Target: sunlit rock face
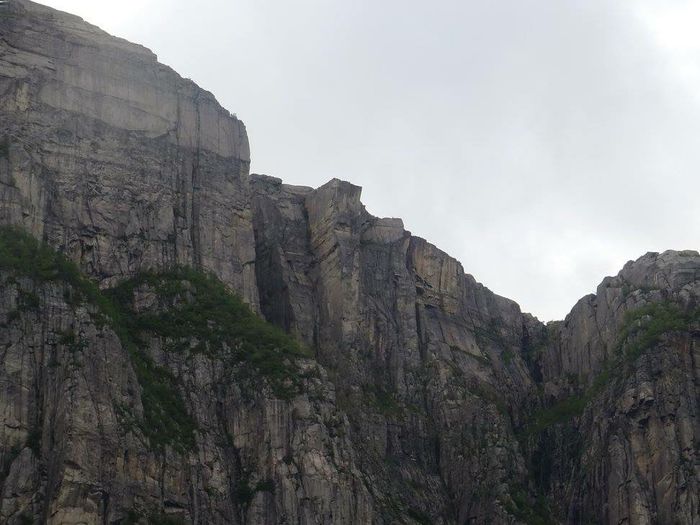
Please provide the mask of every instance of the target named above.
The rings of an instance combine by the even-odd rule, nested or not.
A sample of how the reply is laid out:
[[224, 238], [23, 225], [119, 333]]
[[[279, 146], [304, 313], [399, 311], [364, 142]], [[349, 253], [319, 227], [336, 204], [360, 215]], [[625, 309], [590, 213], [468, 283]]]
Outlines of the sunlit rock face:
[[[22, 0], [10, 0], [0, 11], [0, 224], [18, 226], [75, 263], [75, 268], [33, 257], [18, 267], [13, 234], [0, 234], [0, 521], [11, 523], [428, 523], [700, 523], [698, 318], [700, 259], [696, 251], [647, 254], [601, 282], [596, 294], [580, 299], [565, 320], [545, 325], [477, 282], [455, 259], [404, 229], [401, 219], [372, 217], [362, 205], [360, 187], [334, 179], [317, 189], [287, 185], [273, 177], [249, 174], [249, 149], [244, 124], [218, 105], [213, 96], [159, 63], [150, 51], [107, 34], [75, 17]], [[269, 322], [254, 329], [236, 318], [242, 312], [231, 291]], [[191, 267], [195, 273], [156, 278], [174, 267]], [[292, 340], [300, 341], [299, 354], [278, 354]]]

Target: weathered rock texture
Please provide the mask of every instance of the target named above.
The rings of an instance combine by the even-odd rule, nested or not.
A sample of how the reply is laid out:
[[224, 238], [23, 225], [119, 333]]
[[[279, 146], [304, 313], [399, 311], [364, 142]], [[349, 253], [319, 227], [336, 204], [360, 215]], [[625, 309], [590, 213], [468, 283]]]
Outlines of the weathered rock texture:
[[[115, 523], [149, 517], [153, 522], [166, 517], [196, 523], [256, 522], [261, 523], [365, 522], [371, 519], [372, 508], [345, 431], [348, 421], [335, 405], [335, 391], [315, 362], [302, 362], [303, 392], [292, 399], [276, 399], [261, 381], [253, 388], [230, 367], [226, 352], [213, 354], [167, 350], [172, 341], [149, 336], [147, 349], [157, 371], [166, 370], [177, 386], [170, 394], [181, 397], [196, 426], [195, 446], [184, 445], [163, 432], [154, 434], [140, 426], [145, 417], [145, 396], [152, 395], [154, 384], [145, 384], [134, 370], [144, 363], [134, 358], [114, 330], [100, 321], [100, 305], [78, 298], [71, 283], [39, 281], [4, 271], [0, 276], [0, 322], [0, 346], [3, 350], [3, 367], [0, 373], [0, 412], [3, 416], [0, 438], [3, 447], [0, 518], [3, 523], [32, 519], [44, 523]], [[135, 291], [134, 302], [142, 313], [155, 309], [159, 299], [146, 287]], [[166, 446], [153, 446], [156, 438], [164, 438]]]
[[544, 402], [572, 393], [581, 404], [580, 415], [574, 421], [545, 428], [535, 440], [541, 489], [561, 504], [562, 518], [573, 523], [700, 523], [700, 389], [700, 256], [694, 251], [649, 253], [634, 262], [629, 262], [617, 276], [604, 279], [595, 294], [581, 299], [564, 322], [548, 325], [549, 336], [531, 359], [543, 377]]
[[[360, 204], [360, 188], [336, 179], [317, 189], [285, 185], [277, 178], [248, 175], [249, 155], [244, 125], [218, 105], [212, 96], [159, 63], [150, 51], [110, 36], [78, 19], [23, 0], [11, 0], [0, 13], [0, 223], [21, 226], [77, 263], [85, 274], [107, 288], [144, 271], [184, 264], [212, 272], [267, 319], [300, 339], [316, 358], [299, 361], [306, 370], [301, 391], [287, 399], [261, 384], [251, 392], [224, 365], [221, 357], [188, 349], [174, 354], [160, 337], [148, 337], [145, 354], [176, 379], [177, 389], [196, 428], [193, 450], [154, 446], [144, 433], [124, 423], [124, 414], [141, 417], [145, 389], [136, 379], [137, 364], [109, 325], [95, 323], [88, 303], [68, 304], [66, 284], [2, 275], [0, 317], [2, 452], [0, 519], [14, 523], [30, 518], [51, 523], [110, 523], [159, 513], [196, 523], [700, 523], [698, 324], [700, 257], [695, 251], [648, 254], [602, 283], [596, 294], [580, 300], [565, 321], [544, 325], [475, 281], [453, 258], [404, 229], [401, 220], [373, 218]], [[60, 336], [69, 328], [81, 336], [80, 352], [71, 352]], [[38, 297], [32, 310], [18, 307], [22, 292]], [[148, 303], [148, 293], [136, 296], [134, 304]]]
[[107, 284], [145, 268], [165, 267], [174, 263], [199, 265], [215, 272], [252, 302], [257, 303], [253, 262], [255, 258], [248, 187], [249, 147], [244, 125], [218, 105], [213, 96], [160, 63], [148, 49], [110, 36], [78, 18], [30, 2], [12, 1], [0, 10], [0, 112], [3, 153], [0, 168], [1, 221], [22, 226], [72, 256], [87, 271]]
[[268, 319], [307, 339], [316, 347], [318, 360], [331, 371], [351, 422], [355, 447], [362, 451], [362, 469], [380, 482], [371, 487], [387, 522], [398, 521], [405, 515], [432, 516], [437, 521], [506, 521], [510, 488], [526, 485], [525, 465], [511, 423], [524, 417], [519, 402], [535, 387], [519, 352], [525, 331], [523, 317], [516, 303], [494, 295], [463, 272], [459, 263], [423, 240], [409, 235], [399, 219], [378, 219], [369, 215], [360, 202], [360, 188], [336, 179], [316, 190], [285, 186], [277, 179], [256, 176], [253, 180], [258, 279], [262, 310]]

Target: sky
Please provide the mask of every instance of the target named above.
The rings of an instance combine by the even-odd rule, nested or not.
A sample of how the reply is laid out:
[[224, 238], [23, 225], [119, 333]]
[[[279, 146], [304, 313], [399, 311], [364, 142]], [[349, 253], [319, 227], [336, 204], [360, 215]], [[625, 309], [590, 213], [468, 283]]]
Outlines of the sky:
[[335, 177], [363, 186], [364, 205], [376, 216], [402, 217], [406, 228], [456, 257], [475, 278], [497, 293], [510, 298], [543, 321], [563, 318], [579, 298], [594, 291], [604, 276], [616, 274], [626, 262], [650, 251], [700, 248], [700, 220], [700, 1], [662, 0], [492, 0], [419, 0], [139, 0], [118, 2], [94, 0], [44, 0], [48, 5], [77, 14], [111, 33], [147, 46], [166, 64], [215, 94], [220, 103], [246, 123], [251, 147], [251, 172], [281, 177], [285, 182], [316, 187]]

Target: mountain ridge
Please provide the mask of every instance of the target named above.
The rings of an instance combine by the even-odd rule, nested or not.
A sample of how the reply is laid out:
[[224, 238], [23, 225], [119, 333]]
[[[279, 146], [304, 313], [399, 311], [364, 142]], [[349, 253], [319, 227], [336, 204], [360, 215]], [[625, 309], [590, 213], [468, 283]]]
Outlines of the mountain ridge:
[[[119, 296], [123, 314], [98, 315], [100, 296], [78, 293], [81, 281], [54, 279], [54, 265], [29, 275], [17, 263], [0, 265], [0, 519], [10, 523], [629, 523], [698, 522], [700, 255], [692, 250], [644, 255], [582, 297], [564, 320], [545, 324], [465, 274], [462, 264], [424, 239], [409, 234], [400, 219], [372, 217], [360, 202], [361, 187], [335, 179], [316, 189], [283, 184], [279, 178], [249, 174], [250, 153], [244, 125], [210, 95], [157, 62], [143, 48], [127, 46], [77, 19], [26, 0], [13, 0], [0, 12], [0, 225], [19, 227], [77, 265], [82, 277]], [[233, 292], [268, 323], [292, 334], [314, 357], [276, 357], [244, 338], [246, 325], [235, 325]], [[11, 236], [0, 242], [0, 253], [25, 253]], [[113, 316], [130, 315], [130, 335], [116, 325]], [[167, 432], [181, 427], [188, 431], [171, 441]], [[267, 370], [280, 383], [250, 371]]]

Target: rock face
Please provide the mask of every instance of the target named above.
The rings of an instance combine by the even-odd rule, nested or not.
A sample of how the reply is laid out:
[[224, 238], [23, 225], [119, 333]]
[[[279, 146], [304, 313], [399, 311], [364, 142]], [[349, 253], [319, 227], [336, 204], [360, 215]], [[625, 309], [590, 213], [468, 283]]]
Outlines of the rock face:
[[513, 433], [511, 417], [521, 419], [520, 401], [535, 387], [518, 352], [525, 332], [522, 314], [516, 304], [493, 294], [464, 273], [459, 263], [423, 240], [410, 236], [398, 219], [378, 219], [369, 215], [360, 202], [360, 188], [335, 179], [317, 190], [288, 187], [269, 177], [253, 178], [259, 285], [262, 311], [268, 319], [304, 337], [317, 348], [317, 359], [331, 372], [352, 425], [355, 448], [362, 450], [361, 469], [382, 482], [371, 487], [387, 522], [400, 521], [403, 517], [439, 516], [442, 521], [506, 521], [510, 489], [526, 484], [525, 466]]
[[649, 253], [634, 262], [629, 262], [616, 277], [604, 279], [595, 295], [581, 299], [563, 323], [548, 326], [550, 336], [533, 360], [542, 373], [545, 397], [557, 398], [572, 392], [580, 405], [575, 421], [546, 428], [538, 438], [537, 458], [547, 454], [546, 468], [540, 470], [543, 489], [566, 504], [562, 509], [568, 522], [637, 523], [698, 523], [700, 510], [699, 406], [700, 308], [700, 259], [696, 251]]
[[67, 253], [105, 284], [143, 269], [164, 267], [174, 263], [198, 265], [214, 271], [244, 295], [251, 304], [257, 303], [253, 263], [255, 258], [248, 185], [249, 148], [244, 124], [219, 106], [213, 96], [156, 61], [156, 56], [144, 48], [110, 36], [78, 18], [33, 3], [14, 0], [1, 8], [2, 54], [0, 58], [0, 117], [3, 123], [0, 168], [1, 221], [19, 225]]
[[[0, 415], [0, 521], [12, 523], [350, 523], [700, 523], [699, 319], [700, 257], [696, 251], [647, 254], [601, 284], [596, 294], [581, 299], [564, 321], [545, 325], [466, 275], [458, 261], [404, 229], [401, 220], [374, 218], [362, 207], [359, 187], [335, 179], [317, 189], [285, 185], [276, 178], [248, 174], [249, 152], [244, 125], [217, 104], [213, 96], [159, 63], [149, 50], [110, 36], [75, 17], [24, 0], [10, 0], [0, 11], [0, 224], [19, 226], [76, 263], [84, 276], [51, 258], [62, 272], [48, 274], [11, 264], [13, 232], [0, 245]], [[252, 345], [247, 327], [226, 331], [221, 324], [239, 308], [196, 276], [180, 275], [166, 284], [152, 276], [178, 265], [209, 271], [267, 320], [300, 340], [308, 356], [265, 354], [266, 328]]]
[[[347, 421], [335, 404], [335, 390], [313, 360], [301, 361], [302, 389], [292, 399], [265, 388], [263, 376], [252, 385], [231, 363], [230, 352], [174, 351], [175, 337], [162, 338], [154, 331], [145, 331], [147, 354], [138, 354], [119, 329], [101, 318], [104, 302], [82, 297], [79, 283], [35, 278], [16, 270], [0, 274], [3, 363], [1, 382], [3, 464], [1, 519], [4, 524], [32, 520], [53, 523], [129, 523], [144, 519], [159, 523], [167, 517], [200, 523], [254, 522], [367, 522], [373, 511], [346, 434]], [[142, 324], [146, 316], [178, 307], [163, 304], [164, 294], [158, 287], [143, 285], [128, 294]], [[159, 428], [161, 411], [177, 424]], [[202, 284], [187, 283], [188, 294], [175, 295], [182, 301]], [[187, 281], [166, 281], [170, 287]], [[189, 427], [196, 428], [192, 444]]]

